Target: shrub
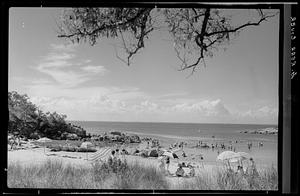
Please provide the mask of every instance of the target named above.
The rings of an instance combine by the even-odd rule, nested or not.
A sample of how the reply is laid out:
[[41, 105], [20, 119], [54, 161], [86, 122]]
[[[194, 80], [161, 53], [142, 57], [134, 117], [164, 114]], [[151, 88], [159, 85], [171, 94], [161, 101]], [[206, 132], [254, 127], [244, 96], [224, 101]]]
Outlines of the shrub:
[[86, 131], [80, 127], [80, 129], [69, 123], [67, 124], [65, 120], [67, 116], [59, 114], [55, 112], [52, 113], [48, 112], [45, 113], [37, 109], [38, 107], [34, 104], [29, 101], [29, 98], [26, 94], [22, 95], [18, 94], [15, 90], [11, 92], [8, 92], [8, 105], [9, 113], [8, 132], [11, 133], [18, 132], [18, 136], [19, 135], [29, 138], [36, 139], [40, 137], [47, 137], [53, 139], [65, 139], [65, 135], [61, 133], [72, 133], [74, 138], [78, 138], [74, 135], [81, 137], [86, 137]]

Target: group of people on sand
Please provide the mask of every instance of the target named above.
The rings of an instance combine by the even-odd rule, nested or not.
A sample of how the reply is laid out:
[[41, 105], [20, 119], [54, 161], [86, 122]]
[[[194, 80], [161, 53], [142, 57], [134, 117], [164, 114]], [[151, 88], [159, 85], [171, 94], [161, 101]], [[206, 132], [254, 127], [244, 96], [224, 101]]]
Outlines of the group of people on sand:
[[8, 139], [8, 143], [10, 146], [10, 150], [12, 150], [20, 146], [21, 144], [21, 138], [18, 136], [10, 136]]
[[[148, 139], [144, 139], [147, 143], [146, 149], [149, 149], [151, 147], [152, 148], [156, 147], [160, 147], [160, 144], [158, 139], [146, 138]], [[150, 147], [150, 143], [151, 141], [151, 145]]]
[[[176, 174], [171, 174], [169, 170], [170, 162], [170, 157], [167, 156], [160, 159], [160, 161], [159, 168], [162, 173], [169, 175], [180, 177], [194, 177], [195, 175], [195, 168], [191, 164], [187, 164], [187, 165], [183, 162], [184, 163], [180, 163], [179, 162], [178, 167], [175, 173]], [[189, 168], [189, 173], [187, 174], [185, 174], [183, 167], [185, 167]]]
[[[185, 165], [184, 161], [183, 163], [179, 163], [178, 166], [177, 171], [176, 169], [175, 175], [178, 177], [194, 177], [195, 175], [195, 171], [194, 166], [190, 165], [192, 164]], [[188, 167], [189, 169], [189, 173], [187, 174], [185, 174], [185, 172], [183, 168], [184, 167]]]
[[242, 176], [246, 176], [257, 177], [259, 175], [257, 170], [256, 165], [253, 158], [250, 158], [249, 161], [250, 161], [250, 165], [248, 166], [246, 170], [245, 171], [241, 163], [239, 163], [235, 172], [234, 171], [231, 167], [229, 167], [226, 169], [230, 172], [232, 172], [236, 174], [237, 175]]
[[172, 144], [171, 143], [169, 148], [171, 149], [176, 148], [181, 148], [182, 149], [187, 146], [187, 142], [180, 141], [182, 142], [176, 142]]
[[111, 153], [110, 158], [114, 160], [116, 159], [117, 160], [121, 159], [119, 160], [125, 160], [125, 154], [126, 156], [127, 152], [124, 147], [123, 149], [122, 147], [122, 150], [118, 149], [120, 148], [115, 148], [117, 149], [111, 151]]

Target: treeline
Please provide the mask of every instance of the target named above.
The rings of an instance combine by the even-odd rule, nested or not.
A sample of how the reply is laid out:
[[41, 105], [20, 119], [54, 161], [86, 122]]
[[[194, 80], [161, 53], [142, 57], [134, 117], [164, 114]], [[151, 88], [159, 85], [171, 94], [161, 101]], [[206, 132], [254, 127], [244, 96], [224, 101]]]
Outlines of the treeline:
[[55, 112], [52, 113], [48, 112], [45, 113], [39, 109], [36, 105], [29, 101], [29, 97], [25, 94], [21, 95], [15, 91], [11, 91], [13, 92], [8, 92], [8, 104], [9, 114], [8, 133], [32, 139], [37, 139], [41, 137], [47, 137], [53, 139], [78, 139], [82, 138], [87, 137], [86, 132], [83, 128], [76, 126], [66, 122], [65, 120], [67, 116], [65, 115], [61, 115]]

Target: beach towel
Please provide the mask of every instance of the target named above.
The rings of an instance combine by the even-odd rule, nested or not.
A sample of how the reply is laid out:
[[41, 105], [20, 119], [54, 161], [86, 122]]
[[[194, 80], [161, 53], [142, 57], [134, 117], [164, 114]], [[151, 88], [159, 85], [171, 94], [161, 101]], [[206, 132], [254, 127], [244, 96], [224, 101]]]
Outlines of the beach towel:
[[101, 148], [103, 149], [99, 149], [97, 152], [96, 151], [93, 155], [89, 160], [89, 161], [93, 161], [93, 162], [95, 161], [104, 160], [109, 157], [109, 154], [110, 156], [112, 150], [109, 148]]

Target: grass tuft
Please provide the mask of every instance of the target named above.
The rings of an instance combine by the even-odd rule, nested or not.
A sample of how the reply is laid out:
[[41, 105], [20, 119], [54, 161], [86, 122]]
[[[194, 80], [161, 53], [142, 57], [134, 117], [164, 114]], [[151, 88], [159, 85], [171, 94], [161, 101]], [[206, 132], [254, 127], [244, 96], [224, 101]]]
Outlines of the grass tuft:
[[114, 160], [110, 160], [106, 162], [97, 162], [88, 167], [80, 167], [69, 164], [64, 164], [60, 161], [48, 160], [45, 163], [37, 165], [23, 165], [19, 162], [11, 162], [8, 166], [8, 177], [7, 182], [9, 188], [34, 188], [87, 189], [145, 189], [156, 190], [161, 189], [194, 190], [278, 190], [278, 176], [277, 169], [273, 167], [261, 170], [254, 177], [247, 174], [243, 175], [239, 175], [231, 171], [216, 169], [213, 173], [201, 172], [201, 174], [193, 178], [183, 178], [177, 184], [173, 184], [159, 171], [154, 167], [141, 165], [137, 162], [129, 165], [126, 161]]

